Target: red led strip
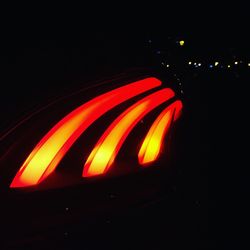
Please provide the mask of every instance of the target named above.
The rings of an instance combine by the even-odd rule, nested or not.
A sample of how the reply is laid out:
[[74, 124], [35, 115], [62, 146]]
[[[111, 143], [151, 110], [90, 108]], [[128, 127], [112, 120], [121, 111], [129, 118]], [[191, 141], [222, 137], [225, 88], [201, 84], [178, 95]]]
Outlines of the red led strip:
[[113, 90], [97, 97], [82, 105], [70, 113], [55, 125], [41, 140], [35, 147], [23, 164], [17, 173], [10, 186], [11, 187], [24, 187], [38, 184], [54, 171], [57, 166], [72, 145], [87, 128], [101, 116], [114, 107], [123, 102], [150, 89], [160, 86], [161, 82], [155, 78], [148, 78], [141, 80]]
[[115, 120], [108, 128], [101, 137], [86, 161], [83, 171], [83, 177], [88, 177], [103, 174], [109, 169], [118, 153], [123, 143], [130, 132], [139, 121], [148, 113], [161, 104], [165, 102], [174, 96], [174, 92], [170, 89], [162, 89], [146, 97], [139, 101], [135, 104], [130, 107], [120, 115]]
[[[176, 121], [180, 115], [182, 108], [182, 102], [178, 100], [173, 103], [161, 112], [159, 116], [156, 119], [150, 128], [142, 144], [138, 154], [138, 159], [140, 164], [145, 166], [149, 163], [151, 163], [157, 159], [159, 155], [163, 142], [163, 140], [170, 127], [172, 120]], [[172, 118], [174, 114], [174, 119], [172, 119]]]

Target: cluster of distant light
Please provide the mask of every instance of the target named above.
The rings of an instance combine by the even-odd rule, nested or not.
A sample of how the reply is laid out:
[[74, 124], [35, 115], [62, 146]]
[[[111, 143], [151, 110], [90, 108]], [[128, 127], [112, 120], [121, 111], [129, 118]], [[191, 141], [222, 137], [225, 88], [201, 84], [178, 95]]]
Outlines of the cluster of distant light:
[[[220, 61], [215, 61], [214, 63], [208, 64], [209, 69], [210, 68], [230, 68], [235, 65], [236, 66], [240, 64], [243, 65], [245, 64], [241, 61], [236, 61], [231, 64], [224, 65], [219, 62]], [[207, 66], [208, 65], [203, 64], [200, 62], [194, 62], [190, 61], [189, 60], [188, 65], [193, 66], [196, 68], [203, 66]], [[163, 62], [161, 64], [166, 67], [169, 68], [170, 66], [171, 65]], [[250, 69], [250, 63], [247, 63], [247, 65]]]
[[[196, 68], [202, 67], [204, 68], [208, 67], [209, 68], [230, 68], [234, 66], [243, 66], [245, 65], [249, 67], [250, 69], [250, 62], [245, 63], [241, 60], [237, 61], [236, 61], [229, 63], [231, 64], [224, 64], [218, 61], [212, 62], [214, 63], [207, 64], [199, 62], [194, 62], [190, 61], [189, 60], [188, 65], [193, 66]], [[177, 40], [176, 43], [177, 44], [182, 47], [183, 46], [185, 45], [185, 41], [183, 40]], [[166, 63], [162, 62], [161, 64], [166, 67], [169, 68], [171, 65], [168, 63]], [[156, 50], [156, 54], [160, 55], [161, 53], [162, 55], [162, 51], [158, 50]], [[152, 43], [152, 39], [148, 40], [148, 43]]]
[[[233, 63], [225, 65], [222, 64], [218, 61], [213, 62], [215, 63], [211, 63], [207, 66], [210, 68], [218, 67], [222, 68], [226, 67], [224, 68], [230, 68], [235, 65], [237, 65], [235, 66], [242, 64], [240, 65], [244, 65], [243, 61], [234, 61]], [[188, 65], [193, 66], [197, 68], [197, 67], [201, 67], [202, 65], [202, 63], [198, 62], [194, 62], [190, 61], [189, 60]], [[250, 67], [250, 63], [247, 63], [247, 66]]]

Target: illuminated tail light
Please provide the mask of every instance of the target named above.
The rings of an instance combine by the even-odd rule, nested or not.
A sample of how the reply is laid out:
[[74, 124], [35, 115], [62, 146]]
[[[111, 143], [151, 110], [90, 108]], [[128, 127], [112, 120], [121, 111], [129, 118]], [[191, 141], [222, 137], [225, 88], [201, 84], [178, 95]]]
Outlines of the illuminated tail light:
[[96, 145], [88, 158], [83, 171], [83, 176], [86, 177], [103, 174], [107, 171], [112, 164], [118, 152], [126, 138], [130, 132], [141, 119], [148, 113], [154, 109], [161, 104], [165, 102], [174, 96], [174, 92], [170, 89], [162, 89], [144, 98], [133, 105], [125, 111], [119, 116], [115, 120], [108, 128], [104, 133]]
[[[70, 113], [55, 125], [41, 140], [35, 147], [23, 164], [17, 173], [10, 186], [11, 187], [21, 187], [35, 185], [42, 181], [53, 172], [61, 160], [73, 144], [88, 127], [105, 113], [119, 104], [135, 96], [161, 85], [161, 82], [155, 78], [146, 78], [146, 79], [139, 81], [130, 84], [116, 89], [99, 96], [88, 102], [82, 105]], [[138, 116], [147, 105], [146, 103], [138, 108], [134, 112], [134, 116]], [[115, 136], [113, 132], [111, 136]], [[90, 171], [92, 174], [92, 166]]]
[[156, 119], [149, 130], [145, 138], [139, 151], [138, 158], [140, 164], [143, 165], [150, 163], [156, 160], [160, 152], [163, 142], [163, 140], [168, 131], [173, 120], [175, 121], [179, 116], [182, 108], [182, 104], [181, 101], [176, 101], [173, 103], [161, 112], [160, 114]]

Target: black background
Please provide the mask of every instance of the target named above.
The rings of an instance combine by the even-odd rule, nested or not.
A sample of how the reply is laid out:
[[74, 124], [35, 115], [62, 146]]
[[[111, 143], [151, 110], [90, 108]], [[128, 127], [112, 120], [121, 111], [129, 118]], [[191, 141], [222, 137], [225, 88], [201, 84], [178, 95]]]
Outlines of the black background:
[[[76, 89], [89, 80], [101, 78], [122, 72], [124, 69], [140, 67], [160, 67], [161, 60], [185, 60], [190, 57], [198, 57], [205, 61], [208, 57], [232, 58], [236, 55], [250, 61], [248, 26], [246, 6], [228, 3], [222, 6], [203, 4], [191, 6], [188, 10], [185, 6], [168, 6], [164, 9], [159, 6], [140, 15], [136, 12], [135, 18], [129, 20], [130, 12], [126, 12], [121, 18], [118, 10], [97, 20], [98, 15], [95, 11], [88, 19], [65, 14], [65, 18], [44, 24], [46, 18], [37, 23], [33, 23], [32, 19], [6, 19], [2, 26], [0, 57], [1, 85], [1, 131], [5, 130], [26, 113], [60, 94], [66, 93], [70, 89]], [[246, 172], [247, 165], [238, 153], [244, 147], [239, 141], [246, 113], [242, 116], [242, 111], [246, 104], [244, 97], [249, 81], [249, 69], [245, 68], [228, 72], [203, 70], [199, 71], [188, 70], [180, 65], [174, 71], [184, 84], [186, 111], [180, 125], [181, 132], [178, 136], [181, 159], [179, 159], [175, 179], [167, 186], [165, 199], [154, 202], [142, 208], [132, 210], [110, 218], [104, 222], [97, 221], [84, 238], [78, 226], [67, 231], [68, 233], [58, 238], [48, 237], [41, 241], [41, 248], [62, 249], [96, 249], [101, 247], [115, 249], [124, 247], [128, 249], [142, 248], [157, 249], [191, 248], [196, 249], [221, 249], [225, 248], [242, 249], [246, 247], [245, 239], [248, 234], [246, 206], [249, 193]], [[184, 54], [174, 49], [173, 41], [181, 38], [185, 39], [187, 48]], [[155, 51], [159, 49], [163, 51], [170, 51], [168, 55], [155, 56]], [[38, 249], [31, 241], [27, 247]], [[147, 46], [150, 38], [154, 43], [153, 47]]]

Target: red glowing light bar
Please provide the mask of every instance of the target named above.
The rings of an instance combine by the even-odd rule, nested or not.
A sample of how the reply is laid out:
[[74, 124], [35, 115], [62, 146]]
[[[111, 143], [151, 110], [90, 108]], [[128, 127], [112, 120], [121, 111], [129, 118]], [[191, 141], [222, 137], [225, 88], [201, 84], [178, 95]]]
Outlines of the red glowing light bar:
[[88, 177], [102, 174], [106, 172], [111, 166], [123, 143], [130, 132], [139, 121], [148, 113], [161, 104], [165, 102], [174, 96], [174, 92], [170, 89], [166, 88], [158, 91], [144, 98], [133, 105], [126, 110], [120, 115], [114, 121], [108, 128], [101, 137], [86, 161], [83, 171], [83, 177]]
[[[146, 165], [154, 161], [158, 158], [163, 142], [163, 139], [168, 131], [170, 127], [172, 120], [176, 121], [180, 115], [180, 114], [182, 107], [182, 102], [178, 100], [173, 103], [161, 112], [159, 116], [156, 119], [149, 130], [142, 144], [138, 154], [138, 159], [140, 164], [142, 165]], [[174, 119], [173, 117], [174, 114]]]
[[57, 166], [72, 145], [89, 126], [105, 113], [119, 104], [135, 96], [161, 85], [161, 81], [155, 78], [151, 77], [127, 85], [113, 90], [99, 96], [82, 105], [70, 113], [56, 124], [40, 141], [35, 147], [23, 164], [17, 173], [10, 186], [12, 188], [29, 186], [38, 184], [54, 171]]

